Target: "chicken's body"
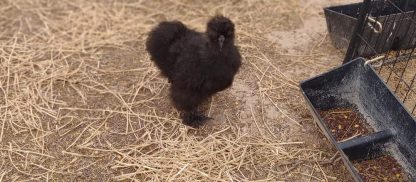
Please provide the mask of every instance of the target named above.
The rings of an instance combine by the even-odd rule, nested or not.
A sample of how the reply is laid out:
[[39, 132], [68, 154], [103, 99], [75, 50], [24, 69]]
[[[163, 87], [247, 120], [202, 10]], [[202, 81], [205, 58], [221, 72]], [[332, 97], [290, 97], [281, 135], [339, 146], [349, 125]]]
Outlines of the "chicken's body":
[[162, 22], [151, 32], [146, 43], [147, 49], [151, 56], [152, 60], [161, 71], [163, 75], [167, 77], [171, 83], [170, 94], [175, 107], [183, 112], [183, 119], [186, 124], [194, 127], [198, 127], [207, 118], [196, 111], [199, 105], [214, 94], [231, 86], [235, 75], [241, 64], [241, 57], [237, 48], [234, 44], [234, 26], [230, 20], [221, 16], [213, 18], [208, 24], [207, 33], [200, 33], [187, 28], [181, 23], [176, 21], [170, 22]]

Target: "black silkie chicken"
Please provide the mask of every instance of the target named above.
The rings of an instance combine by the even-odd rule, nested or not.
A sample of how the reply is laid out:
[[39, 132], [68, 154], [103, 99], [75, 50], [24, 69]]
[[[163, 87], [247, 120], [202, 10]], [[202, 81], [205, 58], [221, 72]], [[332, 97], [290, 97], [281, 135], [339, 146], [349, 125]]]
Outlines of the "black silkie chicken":
[[181, 111], [181, 116], [184, 124], [192, 127], [199, 128], [208, 118], [202, 112], [198, 111], [198, 106], [214, 94], [231, 86], [235, 75], [238, 71], [241, 64], [241, 56], [238, 49], [234, 44], [235, 33], [233, 21], [223, 16], [215, 16], [208, 21], [207, 25], [206, 32], [202, 33], [189, 29], [182, 23], [178, 21], [168, 21], [162, 22], [150, 32], [149, 36], [146, 42], [146, 49], [149, 53], [152, 60], [160, 70], [163, 76], [167, 77], [171, 84], [170, 91], [170, 96], [176, 108]]

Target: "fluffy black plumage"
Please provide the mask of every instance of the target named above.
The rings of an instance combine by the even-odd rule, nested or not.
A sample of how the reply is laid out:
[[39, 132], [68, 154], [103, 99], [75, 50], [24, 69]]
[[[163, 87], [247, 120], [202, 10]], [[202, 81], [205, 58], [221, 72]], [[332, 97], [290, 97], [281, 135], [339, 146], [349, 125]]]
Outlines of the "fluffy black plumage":
[[149, 36], [146, 42], [146, 48], [150, 55], [152, 60], [161, 71], [162, 75], [168, 78], [171, 84], [170, 91], [171, 98], [176, 108], [182, 112], [182, 118], [185, 124], [194, 127], [198, 127], [208, 118], [199, 112], [197, 108], [204, 101], [214, 94], [231, 86], [235, 75], [238, 71], [241, 64], [241, 56], [237, 48], [234, 44], [235, 32], [233, 22], [224, 16], [214, 16], [207, 24], [206, 32], [202, 33], [189, 29], [185, 25], [178, 21], [162, 22], [150, 32]]

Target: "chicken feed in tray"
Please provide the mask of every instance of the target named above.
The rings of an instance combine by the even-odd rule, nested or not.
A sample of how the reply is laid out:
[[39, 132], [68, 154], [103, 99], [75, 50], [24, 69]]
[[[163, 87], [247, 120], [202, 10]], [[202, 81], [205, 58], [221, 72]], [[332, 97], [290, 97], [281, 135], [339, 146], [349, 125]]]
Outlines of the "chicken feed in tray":
[[337, 141], [341, 142], [349, 139], [367, 134], [373, 132], [373, 129], [369, 126], [365, 120], [364, 116], [360, 113], [359, 113], [357, 109], [345, 108], [339, 108], [337, 109], [332, 109], [323, 111], [319, 111], [321, 116], [328, 126]]
[[[337, 141], [340, 142], [346, 141], [354, 138], [367, 135], [375, 131], [367, 123], [364, 117], [357, 109], [352, 107], [353, 108], [340, 108], [327, 110], [323, 111], [319, 111], [322, 118], [326, 123], [332, 133]], [[353, 162], [354, 166], [362, 177], [364, 182], [379, 181], [410, 181], [409, 176], [396, 160], [392, 156], [387, 153], [389, 152], [384, 152], [384, 153], [364, 159], [361, 159]]]
[[379, 181], [389, 181], [393, 182], [394, 181], [401, 182], [410, 181], [409, 176], [398, 163], [393, 157], [388, 154], [384, 154], [384, 155], [370, 159], [366, 159], [358, 161], [356, 161], [353, 163], [356, 168], [362, 177], [364, 182]]

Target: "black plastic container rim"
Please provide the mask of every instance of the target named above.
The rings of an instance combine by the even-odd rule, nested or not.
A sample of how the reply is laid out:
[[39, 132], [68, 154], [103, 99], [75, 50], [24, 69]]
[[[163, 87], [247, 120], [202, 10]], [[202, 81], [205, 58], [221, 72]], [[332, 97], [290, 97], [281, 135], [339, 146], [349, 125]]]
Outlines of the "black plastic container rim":
[[[349, 18], [358, 19], [358, 16], [356, 17], [346, 14], [345, 13], [334, 10], [335, 9], [347, 7], [352, 6], [357, 6], [359, 10], [360, 9], [363, 2], [357, 2], [359, 3], [354, 3], [346, 4], [331, 6], [323, 8], [325, 12], [326, 11], [329, 11], [335, 13], [336, 13], [349, 17]], [[392, 16], [391, 15], [403, 14], [400, 12], [396, 12], [398, 13], [394, 13], [387, 15], [382, 15], [378, 17]], [[415, 10], [407, 10], [409, 11], [404, 11], [407, 12], [412, 12]]]
[[361, 7], [358, 5], [364, 4], [361, 2], [359, 3], [354, 3], [339, 5], [326, 7], [322, 9], [324, 9], [324, 11], [330, 11], [332, 12], [341, 14], [352, 18], [357, 19], [357, 17], [351, 16], [347, 14], [334, 10], [334, 9], [347, 7], [350, 6], [356, 6]]
[[[300, 88], [303, 94], [304, 94], [304, 92], [302, 86], [304, 83], [317, 78], [323, 76], [329, 72], [339, 69], [344, 66], [351, 64], [352, 64], [357, 61], [361, 61], [363, 65], [366, 61], [366, 59], [362, 57], [358, 57], [354, 59], [345, 64], [341, 65], [329, 70], [324, 73], [319, 74], [313, 77], [306, 80], [300, 82]], [[368, 65], [366, 66], [371, 69], [377, 77], [379, 79], [382, 81], [384, 87], [386, 87], [389, 91], [395, 98], [406, 111], [408, 114], [412, 116], [411, 112], [408, 109], [400, 100], [396, 94], [394, 94], [394, 93], [383, 80], [376, 72], [372, 66]], [[308, 98], [308, 101], [312, 104], [309, 100]], [[415, 119], [415, 117], [411, 117], [414, 119]], [[416, 120], [415, 121], [416, 123]]]

